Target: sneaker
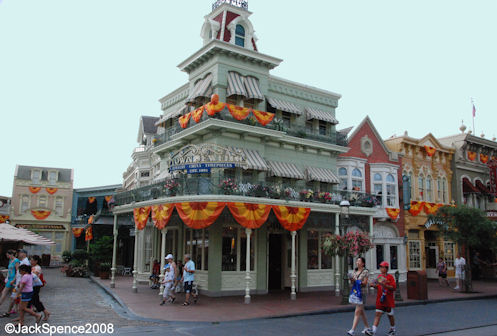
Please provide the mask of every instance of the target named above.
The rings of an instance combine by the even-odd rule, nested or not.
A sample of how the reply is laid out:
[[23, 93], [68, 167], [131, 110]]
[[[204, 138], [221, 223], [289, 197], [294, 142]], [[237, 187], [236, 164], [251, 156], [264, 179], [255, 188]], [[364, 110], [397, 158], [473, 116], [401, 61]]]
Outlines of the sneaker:
[[165, 305], [165, 301], [163, 301], [160, 303], [160, 307], [161, 306]]
[[365, 328], [362, 333], [363, 333], [368, 336], [370, 336], [374, 335], [372, 329], [370, 328]]
[[393, 336], [396, 335], [396, 331], [392, 329], [390, 329], [388, 333], [385, 335], [389, 336]]
[[351, 329], [352, 330], [347, 331], [347, 335], [352, 336], [356, 335], [355, 334], [355, 331]]
[[458, 286], [454, 287], [454, 290], [459, 290], [460, 288], [461, 287]]

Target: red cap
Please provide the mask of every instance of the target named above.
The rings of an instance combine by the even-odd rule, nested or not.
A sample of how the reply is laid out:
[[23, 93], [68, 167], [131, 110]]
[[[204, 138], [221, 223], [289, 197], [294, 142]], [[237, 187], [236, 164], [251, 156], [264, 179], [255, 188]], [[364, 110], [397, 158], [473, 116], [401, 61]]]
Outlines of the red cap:
[[389, 263], [385, 261], [381, 262], [379, 266], [381, 267], [385, 267], [389, 268]]

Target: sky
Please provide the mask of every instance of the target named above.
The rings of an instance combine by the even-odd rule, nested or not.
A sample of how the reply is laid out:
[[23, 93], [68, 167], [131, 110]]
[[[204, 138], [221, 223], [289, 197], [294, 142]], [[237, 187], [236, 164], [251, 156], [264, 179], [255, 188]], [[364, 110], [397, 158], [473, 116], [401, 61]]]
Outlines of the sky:
[[[167, 1], [163, 0], [130, 1], [123, 0], [0, 0], [0, 119], [2, 143], [0, 174], [0, 195], [11, 196], [15, 164], [68, 168], [75, 169], [74, 188], [122, 183], [123, 173], [131, 162], [131, 154], [136, 142], [140, 115], [160, 116], [159, 99], [188, 81], [187, 74], [178, 70], [177, 65], [203, 46], [199, 32], [214, 0]], [[368, 114], [383, 138], [407, 133], [413, 137], [422, 137], [431, 131], [437, 138], [458, 133], [463, 119], [467, 127], [472, 127], [472, 97], [476, 107], [475, 131], [490, 139], [496, 135], [497, 46], [495, 42], [497, 1], [423, 0], [414, 1], [382, 0], [339, 1], [335, 0], [291, 1], [275, 0], [248, 0], [260, 52], [284, 59], [283, 64], [271, 71], [273, 75], [342, 94], [336, 113], [340, 129], [357, 125]]]

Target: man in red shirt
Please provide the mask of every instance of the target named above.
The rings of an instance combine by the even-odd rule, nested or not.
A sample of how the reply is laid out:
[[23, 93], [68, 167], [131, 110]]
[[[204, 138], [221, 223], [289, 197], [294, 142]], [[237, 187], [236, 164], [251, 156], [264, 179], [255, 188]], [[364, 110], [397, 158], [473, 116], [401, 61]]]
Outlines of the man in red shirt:
[[395, 304], [394, 297], [394, 293], [396, 289], [396, 285], [394, 277], [389, 273], [388, 275], [389, 263], [385, 261], [380, 263], [380, 269], [381, 273], [372, 285], [377, 289], [376, 309], [376, 313], [372, 329], [372, 335], [376, 334], [377, 327], [383, 314], [386, 313], [390, 321], [391, 327], [387, 335], [392, 336], [396, 334], [395, 327], [394, 310]]

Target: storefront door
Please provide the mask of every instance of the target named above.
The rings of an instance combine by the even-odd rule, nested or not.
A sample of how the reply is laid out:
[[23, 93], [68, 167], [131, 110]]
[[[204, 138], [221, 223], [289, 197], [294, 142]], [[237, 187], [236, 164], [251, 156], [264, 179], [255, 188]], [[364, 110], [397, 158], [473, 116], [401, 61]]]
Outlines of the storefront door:
[[430, 278], [438, 278], [437, 271], [437, 266], [438, 256], [439, 254], [438, 247], [435, 242], [428, 242], [425, 251], [426, 249], [426, 265], [427, 277]]
[[268, 250], [268, 290], [282, 290], [282, 234], [269, 234], [268, 243], [269, 243]]

